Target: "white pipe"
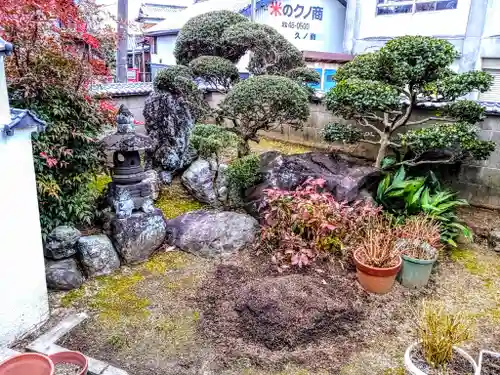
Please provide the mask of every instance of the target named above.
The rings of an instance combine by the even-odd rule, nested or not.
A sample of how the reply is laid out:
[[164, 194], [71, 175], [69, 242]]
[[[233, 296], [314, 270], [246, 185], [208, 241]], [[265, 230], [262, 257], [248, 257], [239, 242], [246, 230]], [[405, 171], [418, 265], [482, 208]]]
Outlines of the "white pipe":
[[2, 126], [11, 122], [9, 102], [7, 88], [5, 71], [4, 64], [4, 56], [0, 55], [0, 128], [4, 128]]

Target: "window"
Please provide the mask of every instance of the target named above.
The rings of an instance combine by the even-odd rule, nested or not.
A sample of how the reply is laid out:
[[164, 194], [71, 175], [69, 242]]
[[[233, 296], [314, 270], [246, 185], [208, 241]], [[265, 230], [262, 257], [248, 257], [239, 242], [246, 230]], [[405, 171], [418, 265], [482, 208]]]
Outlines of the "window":
[[393, 14], [400, 13], [410, 13], [430, 11], [434, 11], [452, 9], [456, 9], [457, 7], [458, 0], [439, 0], [435, 1], [423, 0], [378, 0], [377, 9], [377, 15]]

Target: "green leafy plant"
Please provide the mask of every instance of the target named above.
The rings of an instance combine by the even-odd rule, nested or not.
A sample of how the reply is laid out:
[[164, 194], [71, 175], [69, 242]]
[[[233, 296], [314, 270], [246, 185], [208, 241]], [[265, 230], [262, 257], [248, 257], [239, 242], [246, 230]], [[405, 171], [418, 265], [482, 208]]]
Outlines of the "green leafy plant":
[[260, 181], [262, 177], [260, 173], [260, 159], [258, 155], [254, 154], [250, 154], [237, 159], [230, 163], [226, 172], [227, 174], [230, 185], [234, 187], [241, 192], [254, 185]]
[[213, 89], [224, 92], [230, 89], [239, 79], [239, 73], [237, 67], [230, 61], [221, 57], [215, 56], [201, 56], [189, 62], [189, 66], [195, 76], [202, 79], [204, 83], [208, 85]]
[[368, 222], [379, 214], [380, 210], [366, 201], [358, 201], [351, 205], [335, 201], [331, 193], [323, 191], [325, 180], [321, 179], [309, 179], [295, 191], [272, 189], [267, 190], [263, 218], [260, 248], [272, 254], [272, 261], [280, 272], [291, 267], [301, 268], [311, 264], [317, 259], [325, 259], [343, 255], [344, 245], [351, 245], [362, 237], [363, 231]]
[[234, 134], [225, 129], [220, 126], [212, 124], [197, 124], [194, 128], [191, 134], [190, 141], [200, 157], [207, 158], [213, 157], [218, 161], [221, 152], [229, 147], [233, 147], [237, 145], [239, 141], [238, 137]]
[[441, 241], [452, 246], [456, 246], [455, 239], [461, 234], [467, 238], [472, 240], [472, 233], [470, 229], [460, 221], [455, 212], [457, 207], [469, 204], [465, 199], [456, 199], [456, 194], [442, 189], [432, 171], [428, 177], [413, 177], [407, 176], [404, 167], [402, 166], [393, 174], [388, 172], [379, 184], [376, 197], [377, 202], [383, 206], [385, 210], [402, 218], [412, 215], [424, 214], [436, 221], [440, 225], [441, 231]]
[[469, 340], [472, 336], [472, 327], [470, 322], [462, 312], [453, 314], [446, 311], [443, 303], [437, 302], [424, 301], [418, 322], [417, 334], [420, 342], [420, 346], [424, 357], [428, 364], [441, 371], [446, 370], [446, 365], [452, 360], [453, 354], [453, 347], [465, 341]]
[[64, 224], [79, 225], [89, 225], [95, 220], [98, 192], [91, 186], [96, 174], [100, 173], [105, 163], [105, 157], [99, 142], [99, 138], [106, 126], [112, 126], [114, 107], [105, 101], [98, 101], [90, 97], [88, 85], [108, 73], [104, 59], [110, 47], [114, 50], [114, 33], [91, 22], [97, 18], [95, 3], [87, 1], [76, 2], [64, 0], [58, 0], [43, 2], [31, 0], [2, 2], [0, 16], [0, 37], [13, 42], [15, 47], [12, 55], [5, 60], [6, 65], [10, 102], [13, 107], [32, 110], [47, 123], [46, 132], [33, 135], [33, 151], [42, 233], [46, 234], [56, 226]]
[[326, 142], [334, 142], [341, 138], [344, 143], [351, 144], [357, 143], [364, 135], [362, 131], [351, 124], [329, 123], [322, 129], [321, 133]]
[[[469, 100], [460, 100], [455, 103], [449, 104], [424, 119], [413, 121], [409, 121], [413, 111], [421, 101], [433, 101], [449, 103], [474, 90], [482, 92], [487, 91], [492, 83], [492, 77], [487, 73], [479, 71], [456, 74], [449, 67], [458, 55], [451, 42], [431, 37], [417, 36], [403, 36], [391, 40], [378, 51], [357, 56], [354, 60], [339, 68], [335, 76], [337, 85], [328, 92], [325, 99], [327, 108], [336, 115], [355, 121], [357, 126], [368, 131], [361, 137], [349, 130], [341, 131], [337, 125], [337, 130], [325, 132], [325, 139], [330, 142], [340, 141], [369, 143], [378, 146], [378, 151], [375, 166], [380, 167], [389, 149], [396, 150], [405, 157], [398, 163], [411, 166], [429, 163], [444, 163], [449, 164], [469, 158], [480, 160], [486, 159], [494, 149], [494, 142], [480, 140], [473, 125], [484, 118], [484, 109], [478, 104]], [[412, 130], [400, 137], [401, 133], [413, 126], [426, 124], [426, 129]]]

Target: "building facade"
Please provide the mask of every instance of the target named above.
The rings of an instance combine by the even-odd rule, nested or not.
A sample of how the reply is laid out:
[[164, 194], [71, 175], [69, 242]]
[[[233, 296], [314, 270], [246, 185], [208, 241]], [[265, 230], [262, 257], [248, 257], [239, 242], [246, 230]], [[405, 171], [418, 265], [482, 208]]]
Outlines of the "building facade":
[[494, 84], [490, 91], [473, 97], [482, 101], [495, 102], [500, 102], [500, 24], [498, 20], [500, 16], [500, 0], [494, 0], [385, 0], [348, 0], [346, 10], [346, 18], [344, 38], [344, 52], [352, 54], [358, 54], [378, 49], [392, 38], [404, 35], [419, 35], [432, 36], [445, 39], [454, 44], [460, 55], [452, 67], [455, 71], [463, 72], [473, 70], [486, 70], [494, 76]]

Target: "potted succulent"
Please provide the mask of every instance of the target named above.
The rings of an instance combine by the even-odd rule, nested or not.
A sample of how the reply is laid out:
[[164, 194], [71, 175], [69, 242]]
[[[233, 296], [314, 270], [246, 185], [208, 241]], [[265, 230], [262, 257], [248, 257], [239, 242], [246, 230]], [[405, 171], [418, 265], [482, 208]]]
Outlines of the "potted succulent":
[[358, 281], [363, 288], [370, 292], [381, 294], [386, 293], [392, 288], [397, 274], [401, 267], [402, 261], [400, 255], [395, 246], [397, 239], [393, 230], [391, 221], [382, 216], [378, 216], [370, 221], [365, 231], [365, 236], [354, 252], [353, 256], [356, 267]]
[[466, 375], [471, 375], [475, 374], [477, 370], [477, 366], [473, 358], [463, 350], [457, 347], [457, 345], [467, 340], [471, 337], [471, 326], [463, 313], [452, 314], [445, 311], [443, 303], [438, 303], [424, 302], [423, 305], [421, 316], [418, 320], [417, 335], [419, 340], [408, 347], [405, 353], [404, 361], [406, 370], [413, 375], [439, 375], [443, 374]]
[[411, 288], [417, 288], [426, 286], [429, 280], [434, 265], [438, 257], [440, 244], [440, 229], [438, 224], [431, 219], [425, 216], [420, 215], [407, 219], [404, 225], [397, 228], [398, 235], [401, 239], [397, 241], [396, 246], [402, 257], [402, 266], [397, 278], [403, 286]]
[[500, 353], [486, 350], [481, 350], [479, 357], [478, 367], [475, 375], [496, 375], [500, 374]]

